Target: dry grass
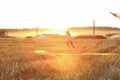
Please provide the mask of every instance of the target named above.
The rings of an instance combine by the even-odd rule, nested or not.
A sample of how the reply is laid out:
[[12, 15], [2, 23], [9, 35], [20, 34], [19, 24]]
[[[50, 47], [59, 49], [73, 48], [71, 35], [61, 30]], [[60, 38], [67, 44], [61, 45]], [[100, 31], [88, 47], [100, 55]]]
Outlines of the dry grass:
[[[66, 40], [65, 37], [58, 37], [58, 38], [46, 40], [39, 39], [39, 40], [34, 39], [28, 40], [29, 39], [13, 38], [0, 38], [0, 80], [119, 80], [120, 74], [120, 60], [119, 56], [120, 50], [120, 43], [119, 39], [114, 39], [108, 40], [102, 39], [90, 40], [85, 39], [81, 40], [77, 39], [74, 39], [74, 44], [76, 45], [77, 49], [78, 50], [74, 50], [72, 49], [67, 47], [65, 43]], [[41, 56], [37, 54], [34, 53], [34, 50], [39, 50], [37, 49], [45, 50], [51, 53], [59, 54], [62, 53], [71, 53], [73, 54], [78, 53], [78, 54], [90, 53], [94, 52], [95, 53], [114, 53], [118, 55], [111, 55], [107, 56], [103, 55], [84, 55], [82, 56], [80, 61], [78, 65], [77, 63], [77, 68], [74, 69], [69, 71], [58, 71], [54, 69], [45, 62], [46, 58], [45, 56]], [[50, 57], [49, 60], [54, 59]]]

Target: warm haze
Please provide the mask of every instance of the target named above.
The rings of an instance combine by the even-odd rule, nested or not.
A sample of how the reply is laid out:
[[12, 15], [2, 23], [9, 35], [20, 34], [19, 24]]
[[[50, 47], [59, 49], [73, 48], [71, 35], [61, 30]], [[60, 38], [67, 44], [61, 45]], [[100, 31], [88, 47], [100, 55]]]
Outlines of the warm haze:
[[119, 27], [120, 29], [120, 21], [109, 13], [109, 11], [116, 12], [120, 13], [120, 10], [119, 5], [120, 1], [118, 0], [68, 0], [29, 0], [0, 0], [0, 28], [33, 28], [37, 26], [41, 28], [51, 28], [55, 29], [55, 28], [59, 29], [63, 29], [68, 27], [79, 26], [92, 26], [92, 22], [95, 18], [96, 22], [96, 26], [104, 26]]
[[[120, 13], [120, 0], [0, 0], [0, 80], [120, 80], [120, 20], [116, 18], [114, 13]], [[96, 23], [94, 28], [94, 19]]]

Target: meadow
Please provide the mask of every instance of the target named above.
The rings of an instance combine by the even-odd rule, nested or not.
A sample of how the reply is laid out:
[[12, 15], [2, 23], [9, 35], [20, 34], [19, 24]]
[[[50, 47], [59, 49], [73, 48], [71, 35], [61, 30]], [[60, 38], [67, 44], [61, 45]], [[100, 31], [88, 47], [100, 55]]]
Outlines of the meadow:
[[[120, 54], [119, 56], [120, 50], [120, 39], [74, 39], [74, 43], [76, 47], [76, 49], [68, 48], [66, 45], [66, 37], [64, 36], [53, 37], [55, 38], [44, 39], [32, 38], [28, 39], [24, 38], [0, 38], [0, 80], [120, 80]], [[55, 57], [48, 55], [35, 54], [34, 50], [44, 50], [40, 53], [47, 53], [57, 55], [63, 54], [64, 53], [68, 55], [58, 56], [57, 59]], [[59, 60], [59, 58], [64, 59], [60, 62], [55, 60]], [[83, 55], [86, 53], [91, 53], [89, 54]], [[72, 56], [69, 56], [69, 54], [73, 54]], [[92, 53], [96, 53], [93, 56]], [[111, 53], [115, 54], [116, 55], [112, 55]], [[109, 55], [104, 55], [104, 54], [108, 54]], [[74, 55], [74, 54], [76, 54], [78, 55]], [[98, 54], [100, 53], [101, 55]]]

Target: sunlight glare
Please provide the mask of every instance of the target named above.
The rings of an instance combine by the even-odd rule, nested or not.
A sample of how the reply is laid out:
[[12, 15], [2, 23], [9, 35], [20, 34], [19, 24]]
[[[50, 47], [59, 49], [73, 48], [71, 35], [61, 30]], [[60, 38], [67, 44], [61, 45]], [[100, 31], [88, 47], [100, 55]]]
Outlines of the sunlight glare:
[[49, 63], [49, 64], [52, 68], [57, 70], [60, 71], [68, 71], [73, 70], [77, 68], [79, 63], [80, 63], [80, 58], [81, 60], [80, 56], [74, 56], [69, 54], [65, 55], [63, 54], [62, 56], [62, 54], [58, 56], [54, 61]]

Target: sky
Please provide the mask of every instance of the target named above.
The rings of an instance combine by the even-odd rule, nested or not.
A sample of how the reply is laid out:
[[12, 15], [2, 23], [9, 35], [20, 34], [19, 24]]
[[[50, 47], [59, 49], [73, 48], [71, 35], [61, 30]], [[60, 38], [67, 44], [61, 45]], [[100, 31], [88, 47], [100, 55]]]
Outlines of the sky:
[[119, 27], [120, 29], [120, 20], [110, 14], [109, 11], [120, 13], [120, 9], [119, 4], [120, 6], [120, 0], [0, 0], [0, 28], [33, 28], [37, 27], [42, 28], [51, 28], [64, 29], [70, 27], [88, 26], [92, 26], [93, 23], [92, 23], [94, 19], [96, 22], [96, 26], [104, 26]]

